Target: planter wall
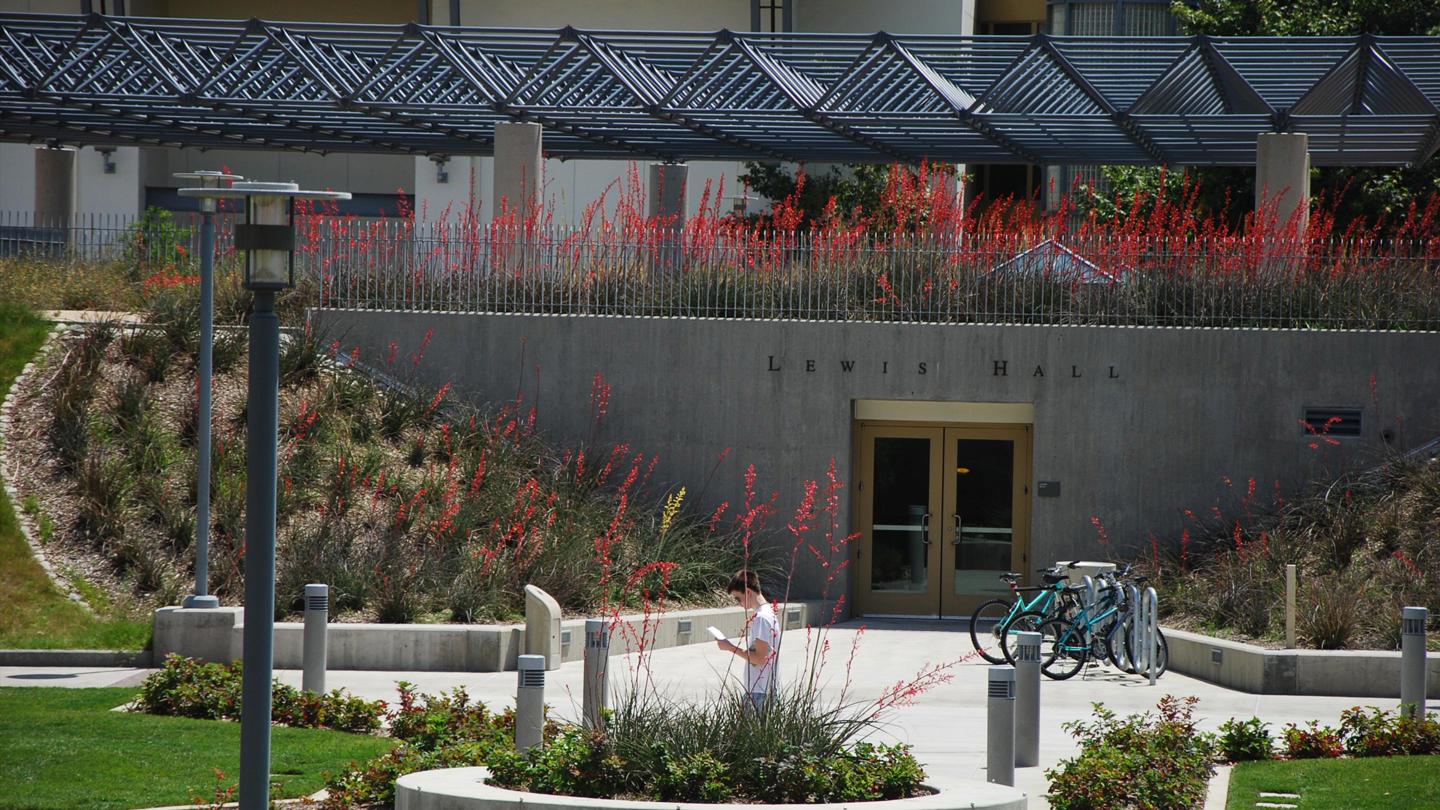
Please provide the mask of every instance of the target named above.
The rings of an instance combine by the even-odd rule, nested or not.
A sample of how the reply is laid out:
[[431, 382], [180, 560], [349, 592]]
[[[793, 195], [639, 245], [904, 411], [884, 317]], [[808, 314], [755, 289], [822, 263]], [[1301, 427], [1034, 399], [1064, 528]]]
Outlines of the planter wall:
[[[331, 623], [328, 627], [327, 667], [332, 670], [387, 670], [487, 672], [513, 670], [524, 643], [524, 625], [410, 624]], [[168, 607], [157, 610], [154, 617], [154, 658], [158, 662], [171, 652], [216, 663], [240, 660], [243, 641], [243, 612], [242, 608], [194, 609]], [[742, 634], [746, 611], [738, 607], [672, 611], [652, 617], [645, 641], [650, 650], [712, 641], [704, 628], [711, 624], [733, 637]], [[274, 667], [295, 670], [302, 667], [303, 624], [287, 622], [275, 624]], [[813, 601], [788, 603], [782, 608], [786, 629], [829, 622], [834, 603]], [[584, 619], [571, 619], [561, 622], [561, 660], [576, 661], [583, 659]], [[630, 629], [612, 629], [611, 651], [614, 656], [631, 652], [645, 617], [630, 614], [621, 619]]]
[[781, 810], [913, 810], [1026, 810], [1027, 795], [1016, 788], [982, 782], [940, 779], [929, 781], [937, 793], [911, 799], [843, 804], [792, 805], [712, 804], [591, 799], [511, 791], [487, 785], [488, 772], [483, 766], [418, 772], [401, 777], [396, 784], [396, 810], [566, 810]]
[[[1276, 650], [1165, 627], [1170, 669], [1224, 687], [1262, 694], [1371, 697], [1399, 699], [1401, 653], [1388, 651], [1366, 651]], [[1440, 697], [1440, 655], [1433, 652], [1427, 656], [1428, 683], [1427, 697]]]

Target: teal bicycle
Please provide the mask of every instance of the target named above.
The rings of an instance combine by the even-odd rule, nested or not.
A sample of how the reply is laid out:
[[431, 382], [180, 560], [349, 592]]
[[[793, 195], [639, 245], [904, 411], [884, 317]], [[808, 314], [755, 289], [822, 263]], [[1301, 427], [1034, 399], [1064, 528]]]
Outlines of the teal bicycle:
[[[1033, 613], [1048, 617], [1057, 615], [1066, 578], [1061, 565], [1039, 570], [1045, 584], [1039, 587], [1021, 587], [1017, 584], [1022, 575], [1014, 571], [1005, 573], [998, 577], [1010, 587], [1012, 600], [993, 599], [981, 604], [971, 615], [969, 630], [974, 649], [990, 664], [1011, 663], [1010, 642], [1012, 620], [1023, 614]], [[1079, 564], [1072, 562], [1065, 567], [1074, 569]], [[1034, 593], [1033, 597], [1026, 600], [1025, 593]]]
[[[1024, 613], [1011, 620], [1014, 631], [1033, 630], [1041, 634], [1041, 671], [1052, 680], [1063, 680], [1075, 676], [1091, 659], [1108, 660], [1122, 671], [1135, 672], [1136, 651], [1131, 638], [1130, 607], [1127, 587], [1118, 580], [1129, 572], [1129, 566], [1118, 575], [1102, 575], [1094, 604], [1082, 604], [1069, 616], [1047, 616], [1038, 612]], [[1157, 632], [1157, 649], [1156, 671], [1163, 674], [1168, 664], [1168, 651], [1164, 635]], [[1075, 586], [1065, 589], [1067, 595], [1077, 595], [1084, 587]]]

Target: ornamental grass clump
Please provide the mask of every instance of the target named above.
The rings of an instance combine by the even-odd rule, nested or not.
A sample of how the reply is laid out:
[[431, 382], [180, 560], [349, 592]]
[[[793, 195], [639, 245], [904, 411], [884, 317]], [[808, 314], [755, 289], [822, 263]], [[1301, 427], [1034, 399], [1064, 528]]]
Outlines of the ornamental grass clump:
[[[1316, 649], [1399, 649], [1401, 608], [1408, 605], [1428, 606], [1432, 616], [1440, 615], [1440, 547], [1431, 541], [1440, 528], [1440, 466], [1426, 453], [1388, 454], [1372, 467], [1336, 475], [1323, 474], [1295, 495], [1286, 495], [1279, 480], [1266, 487], [1252, 478], [1244, 482], [1223, 477], [1224, 496], [1206, 510], [1184, 509], [1178, 559], [1162, 560], [1158, 549], [1144, 561], [1155, 570], [1163, 618], [1174, 624], [1274, 643], [1283, 638], [1286, 565], [1296, 564], [1298, 576], [1296, 627], [1301, 644]], [[1328, 452], [1338, 444], [1325, 426], [1313, 427], [1311, 447], [1318, 463], [1329, 463]]]

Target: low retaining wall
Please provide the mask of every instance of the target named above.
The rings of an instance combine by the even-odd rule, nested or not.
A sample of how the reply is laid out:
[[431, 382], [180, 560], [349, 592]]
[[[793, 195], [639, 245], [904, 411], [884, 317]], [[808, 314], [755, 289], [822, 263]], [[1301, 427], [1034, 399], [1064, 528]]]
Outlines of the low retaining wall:
[[[1276, 650], [1164, 627], [1168, 648], [1168, 665], [1171, 670], [1225, 687], [1260, 694], [1370, 697], [1399, 699], [1401, 652], [1367, 651]], [[1440, 654], [1432, 652], [1427, 657], [1428, 682], [1427, 697], [1440, 697]]]
[[842, 804], [787, 805], [685, 803], [595, 799], [511, 791], [487, 785], [488, 771], [481, 766], [416, 772], [400, 777], [396, 784], [396, 810], [515, 810], [520, 807], [538, 810], [773, 810], [802, 807], [806, 810], [959, 810], [1027, 810], [1027, 795], [1019, 789], [984, 782], [953, 780], [942, 778], [929, 780], [936, 793], [908, 799]]
[[152, 655], [150, 650], [132, 651], [57, 649], [0, 649], [0, 666], [23, 667], [128, 667], [149, 668], [152, 664]]
[[[328, 626], [327, 668], [333, 670], [388, 670], [482, 672], [513, 670], [523, 646], [524, 625], [422, 624], [365, 624], [333, 623]], [[154, 660], [159, 663], [170, 652], [213, 662], [231, 662], [243, 657], [243, 608], [192, 609], [166, 606], [154, 612]], [[734, 638], [743, 632], [746, 611], [738, 607], [671, 611], [650, 617], [648, 627], [642, 615], [623, 616], [612, 632], [611, 655], [633, 652], [643, 631], [646, 648], [657, 649], [711, 641], [705, 627], [712, 625]], [[286, 622], [275, 624], [274, 667], [284, 669], [302, 668], [303, 624]], [[788, 602], [781, 611], [787, 629], [829, 622], [833, 609], [832, 601]], [[584, 619], [566, 619], [561, 624], [561, 654], [563, 662], [583, 659]]]

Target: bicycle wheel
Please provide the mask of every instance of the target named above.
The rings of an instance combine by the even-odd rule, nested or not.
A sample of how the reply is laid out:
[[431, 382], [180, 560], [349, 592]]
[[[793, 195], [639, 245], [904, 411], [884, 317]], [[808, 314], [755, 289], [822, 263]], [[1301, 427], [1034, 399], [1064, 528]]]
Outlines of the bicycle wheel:
[[1013, 608], [1012, 603], [999, 599], [993, 599], [980, 605], [971, 615], [969, 631], [974, 649], [990, 664], [1003, 664], [1006, 660], [1001, 650], [1001, 634]]
[[1115, 623], [1112, 627], [1107, 642], [1110, 660], [1113, 665], [1122, 672], [1129, 674], [1134, 674], [1135, 670], [1129, 653], [1128, 642], [1130, 634], [1131, 621], [1127, 618]]
[[[1157, 653], [1156, 672], [1157, 678], [1165, 673], [1168, 667], [1168, 644], [1162, 632], [1157, 627]], [[1140, 660], [1140, 651], [1135, 648], [1136, 640], [1131, 639], [1127, 634], [1126, 641], [1126, 651], [1132, 663], [1131, 674], [1148, 674], [1133, 662]]]
[[1000, 637], [1001, 648], [1005, 663], [1013, 664], [1018, 632], [1038, 632], [1039, 626], [1048, 618], [1042, 611], [1025, 611], [1011, 618], [1004, 627]]
[[1090, 641], [1083, 627], [1061, 619], [1052, 619], [1041, 624], [1039, 631], [1042, 635], [1041, 652], [1041, 672], [1053, 680], [1064, 680], [1072, 677], [1083, 668], [1089, 657]]

